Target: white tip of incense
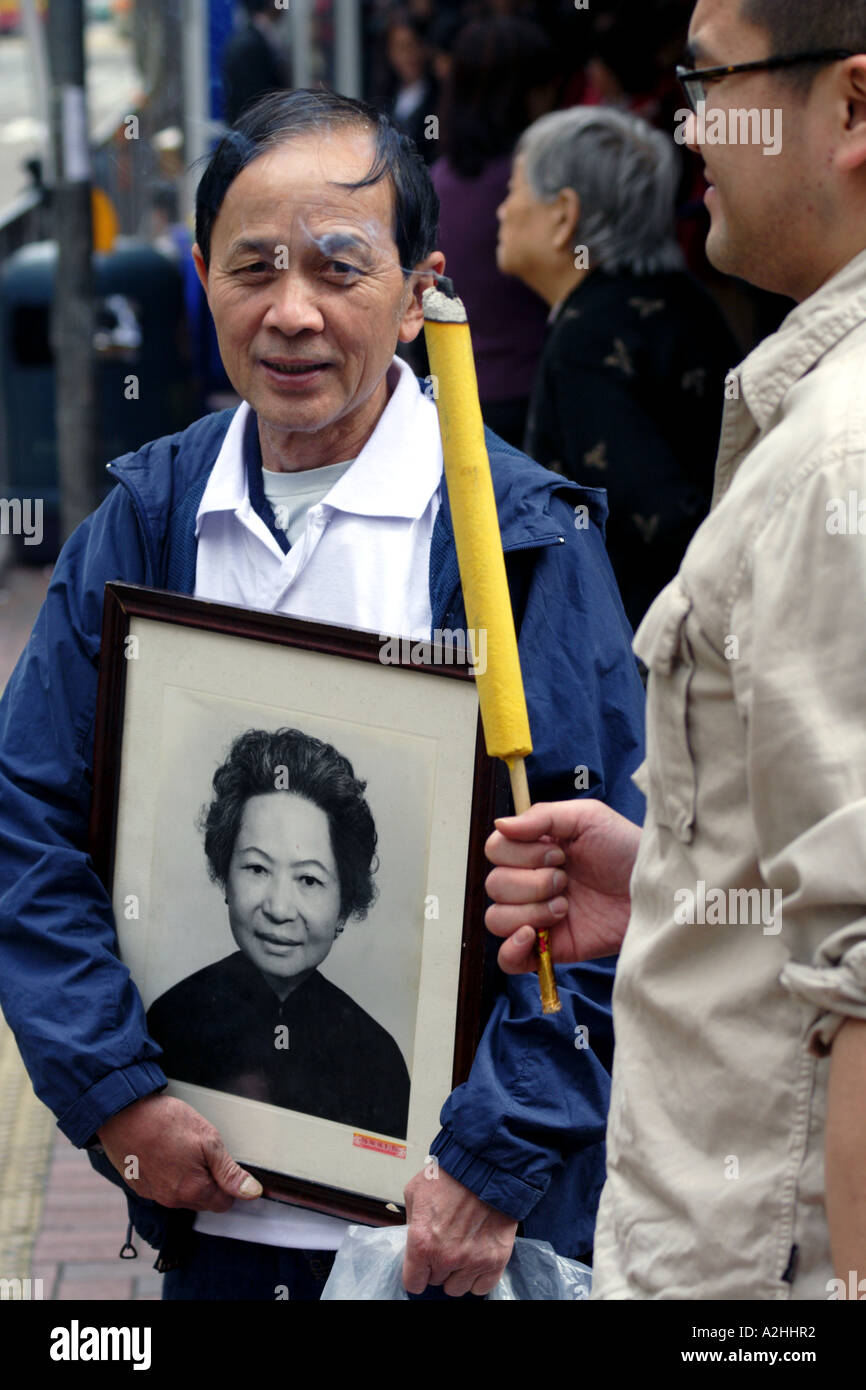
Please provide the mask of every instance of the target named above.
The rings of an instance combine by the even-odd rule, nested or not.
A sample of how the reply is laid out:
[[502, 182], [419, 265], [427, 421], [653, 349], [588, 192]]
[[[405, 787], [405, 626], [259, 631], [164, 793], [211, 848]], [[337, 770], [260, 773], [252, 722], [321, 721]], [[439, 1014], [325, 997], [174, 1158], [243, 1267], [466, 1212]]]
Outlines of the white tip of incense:
[[467, 322], [467, 314], [462, 301], [458, 298], [451, 298], [433, 286], [423, 291], [422, 300], [424, 319], [435, 322], [450, 322], [463, 323]]

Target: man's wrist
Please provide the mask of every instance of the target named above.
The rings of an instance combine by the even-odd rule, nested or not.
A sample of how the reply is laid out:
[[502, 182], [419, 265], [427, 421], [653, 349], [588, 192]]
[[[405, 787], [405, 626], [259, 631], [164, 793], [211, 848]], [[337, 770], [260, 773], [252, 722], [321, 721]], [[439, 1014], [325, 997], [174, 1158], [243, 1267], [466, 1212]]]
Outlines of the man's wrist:
[[430, 1153], [442, 1170], [465, 1187], [481, 1200], [511, 1220], [521, 1222], [529, 1215], [544, 1195], [543, 1191], [530, 1185], [523, 1179], [497, 1166], [486, 1159], [464, 1148], [447, 1129], [442, 1129], [430, 1148]]

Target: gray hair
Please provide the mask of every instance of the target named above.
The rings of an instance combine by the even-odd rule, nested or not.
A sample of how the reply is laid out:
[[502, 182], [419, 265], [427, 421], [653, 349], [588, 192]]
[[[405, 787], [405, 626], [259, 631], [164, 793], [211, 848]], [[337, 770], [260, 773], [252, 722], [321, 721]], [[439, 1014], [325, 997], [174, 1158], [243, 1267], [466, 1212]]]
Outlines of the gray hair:
[[612, 272], [627, 270], [637, 275], [682, 269], [684, 260], [675, 237], [675, 202], [680, 175], [674, 142], [641, 118], [609, 107], [576, 107], [542, 116], [523, 133], [514, 152], [524, 156], [526, 177], [536, 198], [551, 202], [563, 188], [573, 188], [579, 196], [581, 206], [577, 231], [578, 243], [587, 246], [591, 263]]

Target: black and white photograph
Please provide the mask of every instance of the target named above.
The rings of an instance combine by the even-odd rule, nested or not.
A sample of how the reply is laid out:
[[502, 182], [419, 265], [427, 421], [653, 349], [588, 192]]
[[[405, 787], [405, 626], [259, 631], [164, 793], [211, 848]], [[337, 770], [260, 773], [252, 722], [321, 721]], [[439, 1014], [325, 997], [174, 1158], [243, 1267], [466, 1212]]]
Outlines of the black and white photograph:
[[[231, 625], [236, 609], [119, 586], [107, 586], [105, 651], [111, 652], [100, 702], [106, 733], [97, 762], [97, 786], [113, 784], [116, 810], [111, 881], [121, 953], [139, 990], [172, 1094], [189, 1101], [231, 1137], [244, 1162], [277, 1176], [399, 1204], [408, 1161], [424, 1161], [428, 1130], [453, 1082], [461, 984], [471, 808], [476, 783], [477, 697], [468, 678], [442, 678], [434, 668], [399, 667], [379, 660], [381, 642], [371, 635], [330, 630], [329, 651], [314, 650], [316, 626], [268, 615], [244, 615], [243, 635]], [[93, 839], [105, 843], [106, 800]]]
[[[212, 961], [182, 978], [149, 1005], [148, 1028], [164, 1050], [164, 1070], [173, 1078], [405, 1140], [423, 918], [411, 909], [426, 839], [422, 825], [411, 826], [405, 788], [430, 786], [429, 748], [402, 747], [405, 782], [396, 785], [379, 821], [385, 821], [386, 867], [380, 867], [376, 824], [363, 781], [355, 777], [351, 761], [319, 736], [291, 728], [250, 728], [237, 735], [213, 775], [212, 797], [198, 824], [203, 840], [200, 862], [190, 861], [188, 838], [176, 812], [191, 799], [182, 763], [165, 754], [159, 860], [166, 870], [159, 917], [169, 939], [185, 933], [184, 949], [164, 960], [172, 974], [187, 955]], [[173, 721], [170, 743], [199, 744], [195, 765], [204, 754], [201, 731], [232, 718], [220, 700], [211, 714], [199, 697], [186, 697], [188, 718]], [[396, 877], [396, 813], [404, 812], [399, 859], [406, 876]], [[371, 1003], [372, 1013], [353, 998], [353, 989]], [[235, 950], [224, 955], [227, 927]]]

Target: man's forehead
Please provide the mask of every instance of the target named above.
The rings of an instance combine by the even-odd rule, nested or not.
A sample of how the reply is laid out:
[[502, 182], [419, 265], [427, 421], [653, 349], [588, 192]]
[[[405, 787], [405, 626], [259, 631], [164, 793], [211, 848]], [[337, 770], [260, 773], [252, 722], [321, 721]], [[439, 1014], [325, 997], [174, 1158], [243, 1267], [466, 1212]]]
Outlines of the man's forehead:
[[764, 33], [760, 28], [741, 17], [742, 0], [698, 0], [692, 16], [685, 58], [691, 67], [707, 67], [761, 58], [769, 38], [765, 34], [763, 47], [760, 36]]
[[250, 163], [236, 178], [227, 192], [214, 229], [231, 242], [282, 232], [296, 234], [311, 231], [317, 236], [342, 231], [372, 248], [394, 249], [393, 228], [394, 198], [392, 182], [386, 174], [376, 182], [359, 188], [348, 187], [368, 176], [375, 155], [372, 141], [355, 143], [359, 158], [342, 159], [343, 151], [304, 140], [305, 149], [300, 149], [301, 139], [274, 148]]

